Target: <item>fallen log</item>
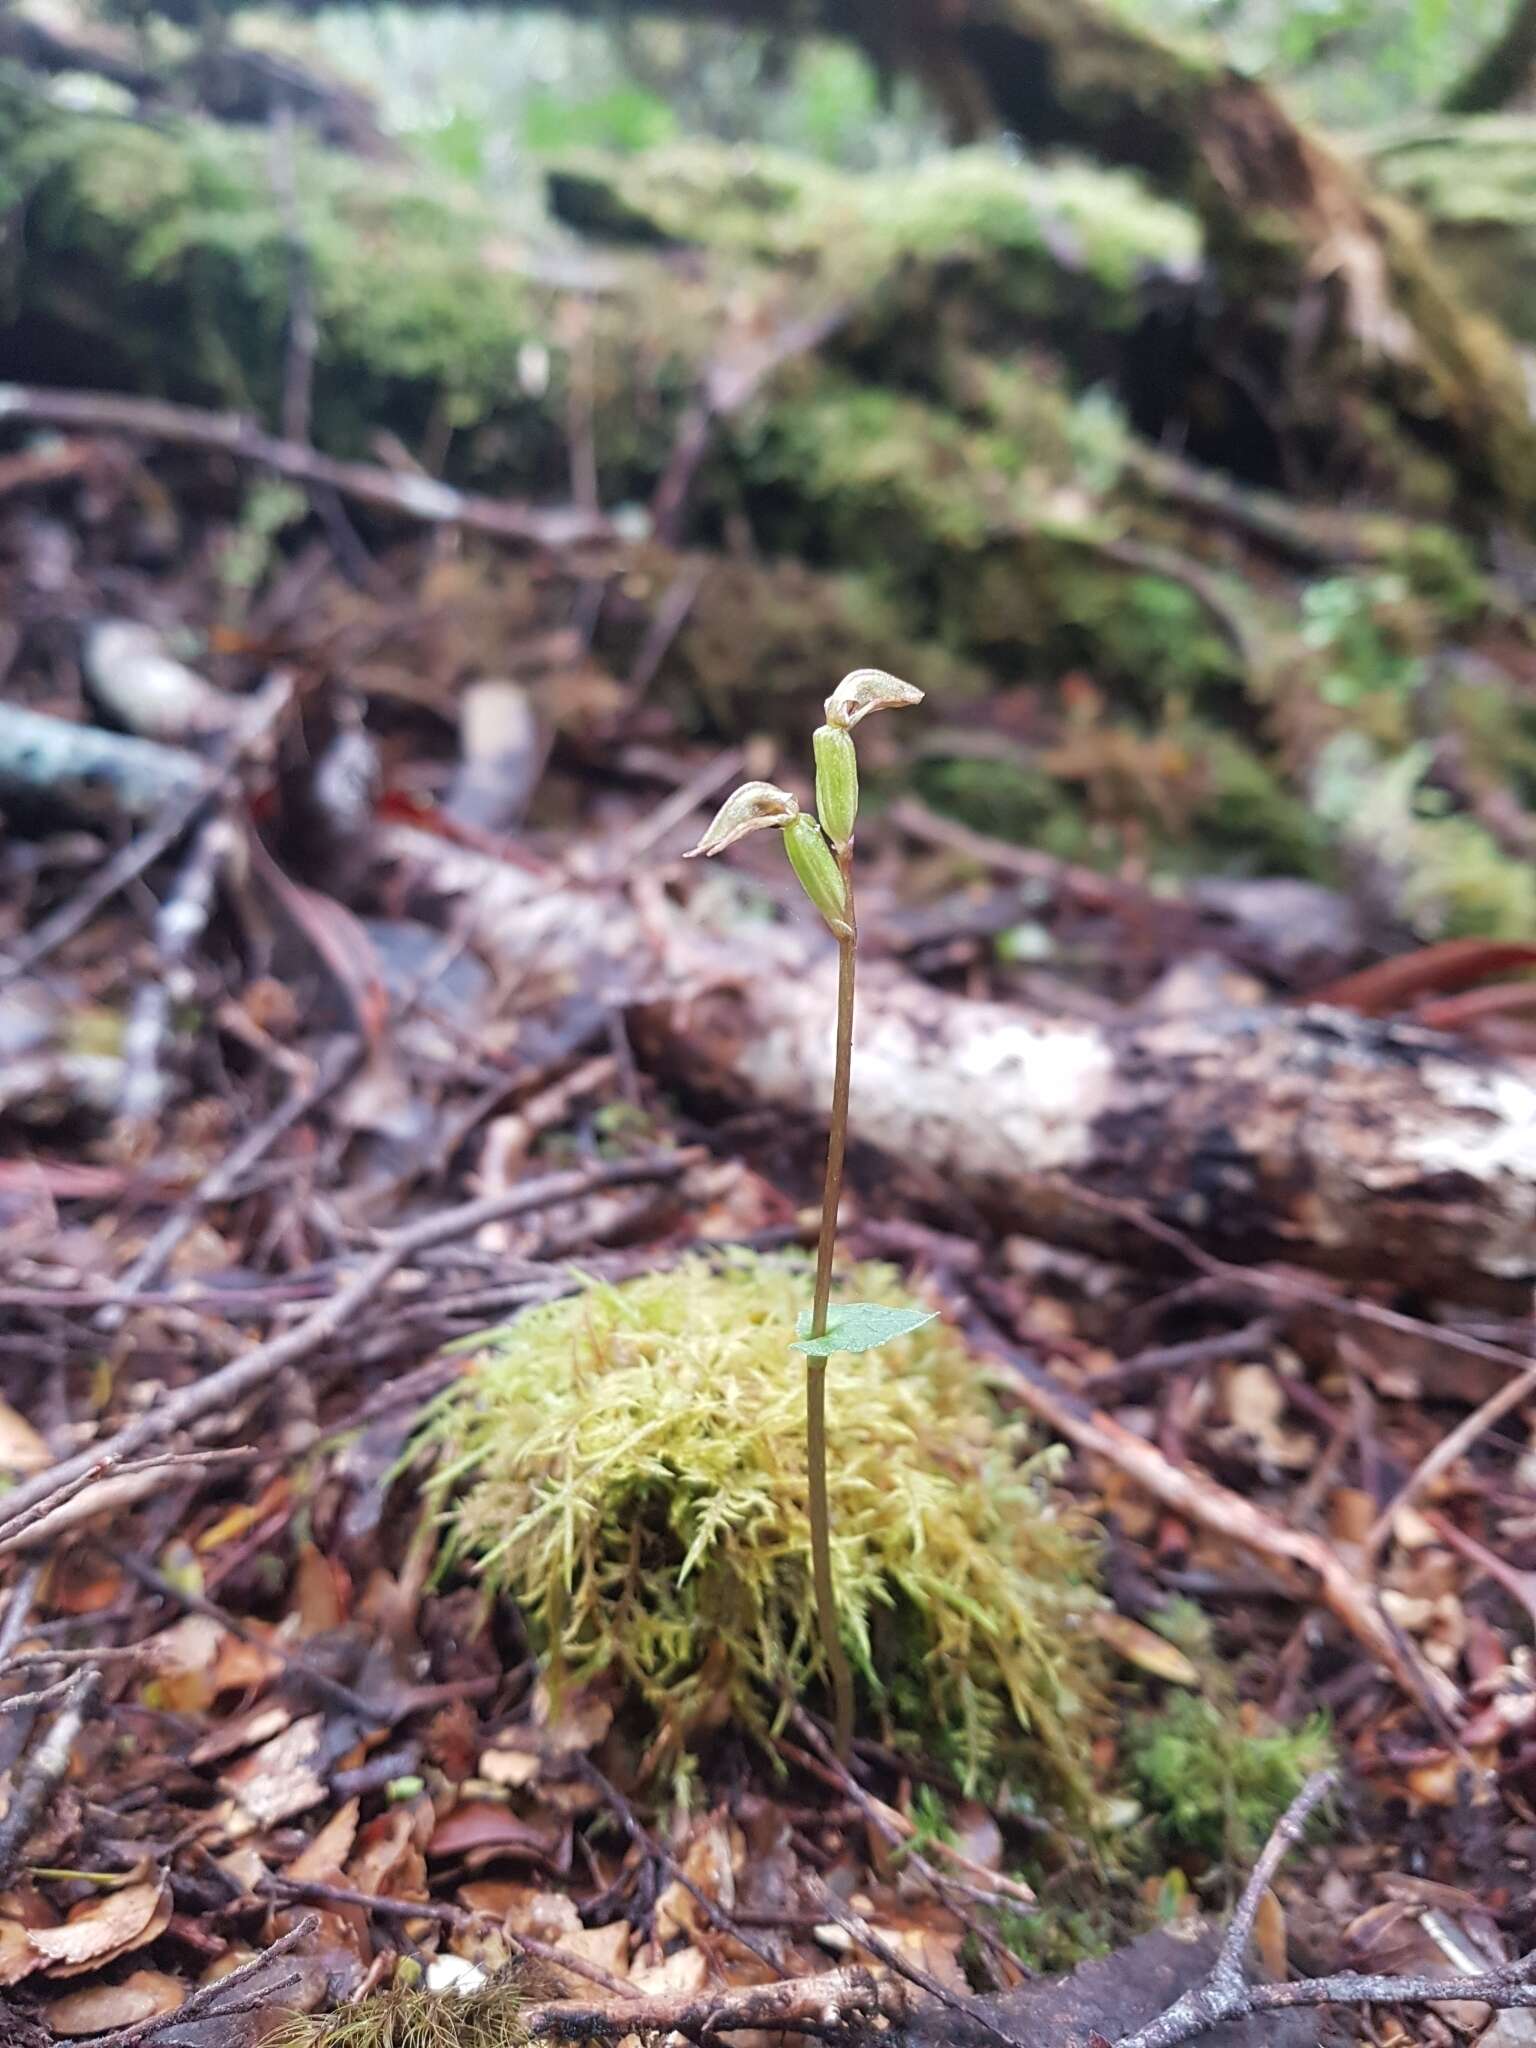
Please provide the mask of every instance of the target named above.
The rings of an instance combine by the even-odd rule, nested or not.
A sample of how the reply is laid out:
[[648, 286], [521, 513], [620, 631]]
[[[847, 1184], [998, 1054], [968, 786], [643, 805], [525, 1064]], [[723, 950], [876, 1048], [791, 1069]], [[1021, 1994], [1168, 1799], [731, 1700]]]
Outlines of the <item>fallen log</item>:
[[[884, 961], [863, 970], [851, 1106], [852, 1139], [1032, 1235], [1135, 1261], [1148, 1257], [1149, 1240], [1115, 1205], [1131, 1204], [1224, 1259], [1285, 1261], [1360, 1283], [1381, 1283], [1454, 1299], [1523, 1307], [1536, 1276], [1536, 1063], [1494, 1058], [1438, 1033], [1321, 1008], [1259, 1008], [1101, 1023], [1001, 1002], [967, 1000], [926, 985]], [[832, 1076], [835, 964], [797, 930], [751, 924], [723, 943], [665, 904], [640, 912], [618, 888], [536, 876], [411, 830], [391, 832], [389, 853], [458, 905], [483, 951], [563, 995], [626, 1010], [638, 1054], [652, 1070], [703, 1095], [764, 1105], [811, 1120], [824, 1118]]]

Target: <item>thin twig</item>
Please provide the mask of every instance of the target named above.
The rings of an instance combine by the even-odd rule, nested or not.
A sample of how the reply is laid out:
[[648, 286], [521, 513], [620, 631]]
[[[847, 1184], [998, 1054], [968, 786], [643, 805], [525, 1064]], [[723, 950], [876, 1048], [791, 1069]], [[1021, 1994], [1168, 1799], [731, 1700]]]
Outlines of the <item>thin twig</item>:
[[[132, 1504], [161, 1488], [163, 1474], [188, 1468], [197, 1474], [213, 1464], [247, 1460], [255, 1454], [247, 1449], [221, 1451], [212, 1449], [176, 1454], [163, 1454], [131, 1462], [103, 1452], [38, 1500], [29, 1501], [0, 1523], [0, 1555], [53, 1543], [61, 1533], [107, 1510]], [[20, 1495], [19, 1487], [6, 1503]]]
[[1335, 1773], [1323, 1772], [1310, 1779], [1275, 1828], [1243, 1892], [1209, 1974], [1156, 2019], [1120, 2041], [1116, 2048], [1178, 2048], [1224, 2023], [1278, 2010], [1370, 2003], [1417, 2007], [1449, 2000], [1483, 2003], [1502, 2009], [1536, 2007], [1536, 1952], [1493, 1970], [1444, 1979], [1345, 1972], [1330, 1977], [1258, 1984], [1246, 1978], [1245, 1959], [1261, 1901], [1284, 1856], [1301, 1838], [1310, 1815], [1334, 1785]]
[[716, 1993], [649, 1998], [638, 2011], [634, 2002], [616, 2006], [578, 2005], [564, 2001], [530, 2007], [523, 2017], [534, 2038], [572, 2041], [617, 2039], [637, 2033], [650, 2037], [680, 2034], [700, 2042], [741, 2031], [790, 2032], [835, 2038], [847, 2035], [856, 2022], [896, 2024], [909, 2015], [912, 2001], [904, 1986], [893, 1980], [882, 1981], [863, 1967], [849, 1967], [817, 1976], [788, 1979]]
[[389, 1236], [352, 1277], [289, 1329], [156, 1403], [96, 1450], [79, 1453], [22, 1482], [5, 1499], [13, 1517], [25, 1512], [63, 1487], [91, 1474], [105, 1460], [115, 1464], [219, 1408], [228, 1411], [249, 1393], [329, 1344], [412, 1256], [434, 1246], [472, 1235], [488, 1222], [557, 1205], [604, 1188], [673, 1179], [701, 1156], [696, 1150], [674, 1150], [540, 1176], [494, 1195], [427, 1216]]
[[719, 1904], [690, 1877], [681, 1864], [662, 1843], [645, 1828], [631, 1804], [591, 1760], [583, 1756], [575, 1759], [579, 1770], [602, 1795], [641, 1853], [652, 1858], [693, 1897], [712, 1926], [738, 1943], [771, 1969], [779, 1968], [775, 1958], [744, 1933]]
[[91, 1667], [70, 1678], [61, 1706], [34, 1749], [29, 1752], [13, 1786], [10, 1801], [0, 1821], [0, 1887], [12, 1876], [29, 1837], [40, 1823], [68, 1769], [75, 1742], [94, 1708], [100, 1685], [100, 1673]]
[[258, 1122], [224, 1159], [216, 1164], [174, 1210], [164, 1218], [117, 1283], [114, 1298], [99, 1308], [94, 1326], [108, 1332], [118, 1329], [126, 1318], [129, 1303], [155, 1284], [177, 1248], [205, 1209], [232, 1198], [249, 1172], [290, 1129], [329, 1096], [353, 1072], [364, 1054], [361, 1039], [351, 1037], [327, 1049], [312, 1076], [295, 1086], [274, 1111]]
[[252, 1959], [194, 1991], [179, 2007], [95, 2039], [91, 2048], [137, 2048], [158, 2033], [180, 2028], [193, 2021], [210, 2016], [229, 2017], [253, 2008], [241, 2001], [230, 2004], [230, 1993], [244, 1990], [255, 1979], [262, 1979], [259, 2003], [264, 2008], [278, 2002], [278, 1995], [298, 1980], [293, 1974], [272, 1979], [262, 1977], [274, 1961], [295, 1950], [318, 1929], [319, 1916], [309, 1913]]
[[[79, 932], [104, 904], [141, 874], [189, 829], [205, 807], [233, 784], [247, 755], [279, 721], [292, 698], [291, 678], [276, 674], [242, 706], [214, 761], [195, 783], [169, 796], [156, 820], [98, 868], [89, 881], [29, 934], [14, 953], [0, 964], [0, 986], [37, 967], [43, 959]], [[200, 764], [167, 748], [168, 758], [186, 761], [192, 773]]]
[[1505, 1383], [1442, 1438], [1405, 1479], [1367, 1532], [1362, 1547], [1362, 1564], [1374, 1562], [1391, 1533], [1398, 1514], [1471, 1448], [1474, 1442], [1536, 1392], [1536, 1362], [1522, 1374]]
[[429, 525], [449, 525], [532, 546], [556, 549], [613, 538], [607, 519], [578, 507], [546, 507], [464, 493], [431, 478], [328, 457], [309, 446], [266, 434], [255, 422], [236, 413], [217, 413], [163, 401], [100, 392], [0, 384], [0, 419], [16, 418], [227, 454], [303, 484], [328, 486], [357, 502]]
[[807, 1878], [804, 1888], [815, 1905], [875, 1958], [923, 1990], [948, 2010], [957, 2012], [1007, 2048], [1019, 2048], [1018, 2040], [989, 2017], [982, 2002], [975, 1997], [958, 1994], [896, 1947], [840, 1899], [819, 1879]]
[[353, 1716], [371, 1729], [387, 1724], [394, 1718], [386, 1707], [371, 1701], [317, 1666], [302, 1653], [287, 1646], [276, 1635], [264, 1636], [202, 1594], [180, 1585], [122, 1546], [110, 1545], [107, 1554], [147, 1590], [184, 1611], [208, 1619], [238, 1639], [256, 1647], [342, 1712]]
[[1454, 1742], [1453, 1718], [1461, 1711], [1462, 1697], [1452, 1681], [1425, 1661], [1410, 1640], [1397, 1631], [1342, 1556], [1321, 1535], [1285, 1526], [1245, 1498], [1206, 1476], [1173, 1463], [1155, 1446], [1102, 1411], [1089, 1409], [1053, 1382], [1033, 1360], [1005, 1341], [979, 1310], [963, 1316], [974, 1345], [1011, 1369], [1020, 1399], [1058, 1433], [1079, 1448], [1104, 1459], [1181, 1516], [1271, 1560], [1301, 1566], [1316, 1576], [1329, 1609], [1425, 1712], [1439, 1732]]

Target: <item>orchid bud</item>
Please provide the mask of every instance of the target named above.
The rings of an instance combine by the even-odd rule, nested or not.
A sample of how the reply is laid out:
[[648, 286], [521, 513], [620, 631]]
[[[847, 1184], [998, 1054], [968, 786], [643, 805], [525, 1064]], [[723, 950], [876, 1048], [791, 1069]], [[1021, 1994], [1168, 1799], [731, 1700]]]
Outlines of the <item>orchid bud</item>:
[[853, 671], [844, 677], [825, 704], [826, 719], [831, 726], [849, 731], [870, 711], [914, 705], [922, 701], [924, 693], [919, 689], [881, 670], [866, 668]]
[[842, 851], [852, 842], [857, 813], [859, 794], [857, 758], [854, 742], [846, 729], [824, 724], [813, 735], [817, 812], [824, 830], [835, 850]]
[[806, 814], [795, 816], [784, 831], [784, 843], [786, 852], [805, 893], [834, 934], [841, 940], [850, 938], [853, 930], [846, 918], [847, 895], [844, 879], [820, 826]]
[[699, 842], [683, 857], [714, 856], [754, 831], [788, 826], [800, 817], [799, 805], [791, 793], [764, 781], [751, 781], [742, 785], [727, 798]]

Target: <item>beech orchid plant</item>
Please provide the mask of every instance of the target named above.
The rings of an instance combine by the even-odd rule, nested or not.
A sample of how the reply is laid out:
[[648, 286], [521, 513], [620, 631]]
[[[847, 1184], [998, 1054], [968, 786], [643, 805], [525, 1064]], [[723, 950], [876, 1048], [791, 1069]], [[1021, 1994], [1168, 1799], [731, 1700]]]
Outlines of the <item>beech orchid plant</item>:
[[794, 1347], [806, 1357], [807, 1475], [814, 1589], [824, 1656], [832, 1688], [838, 1749], [845, 1761], [851, 1751], [854, 1685], [837, 1622], [828, 1502], [825, 1387], [827, 1358], [834, 1353], [862, 1354], [924, 1325], [932, 1315], [882, 1304], [830, 1301], [837, 1224], [845, 1155], [852, 1057], [857, 943], [853, 853], [860, 784], [853, 730], [870, 712], [919, 704], [923, 692], [883, 671], [866, 668], [848, 673], [825, 703], [825, 722], [813, 734], [816, 817], [803, 813], [793, 794], [765, 781], [746, 782], [727, 799], [689, 857], [716, 855], [754, 831], [777, 829], [801, 887], [838, 942], [839, 968], [833, 1085], [813, 1302], [799, 1317]]

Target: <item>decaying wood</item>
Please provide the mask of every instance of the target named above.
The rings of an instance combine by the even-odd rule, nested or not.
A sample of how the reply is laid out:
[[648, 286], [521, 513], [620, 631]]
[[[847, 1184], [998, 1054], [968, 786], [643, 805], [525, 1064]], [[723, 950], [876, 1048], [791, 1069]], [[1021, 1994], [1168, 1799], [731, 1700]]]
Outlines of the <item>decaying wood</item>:
[[[1034, 1235], [1134, 1261], [1146, 1257], [1146, 1237], [1114, 1212], [1114, 1199], [1132, 1199], [1206, 1248], [1236, 1260], [1279, 1259], [1360, 1281], [1399, 1284], [1407, 1273], [1424, 1292], [1523, 1307], [1536, 1274], [1536, 1063], [1496, 1058], [1424, 1029], [1319, 1009], [1263, 1008], [1102, 1024], [1012, 1004], [966, 1000], [922, 984], [883, 962], [863, 972], [851, 1109], [853, 1138]], [[549, 986], [630, 1011], [638, 1051], [653, 1068], [700, 1092], [821, 1119], [830, 1095], [834, 966], [793, 932], [758, 928], [724, 946], [669, 909], [642, 917], [615, 891], [537, 877], [414, 831], [392, 835], [394, 853], [462, 907], [483, 950]]]

